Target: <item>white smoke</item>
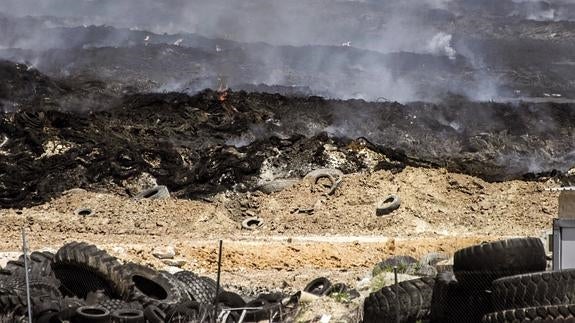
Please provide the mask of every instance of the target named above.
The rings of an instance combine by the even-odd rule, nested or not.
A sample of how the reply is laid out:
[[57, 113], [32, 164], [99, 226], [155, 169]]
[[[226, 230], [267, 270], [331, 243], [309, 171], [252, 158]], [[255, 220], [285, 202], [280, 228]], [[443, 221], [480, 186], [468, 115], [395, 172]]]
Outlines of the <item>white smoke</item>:
[[456, 54], [457, 54], [456, 50], [452, 46], [452, 35], [443, 32], [439, 32], [429, 40], [427, 44], [427, 48], [430, 53], [437, 55], [444, 55], [448, 57], [452, 60], [456, 58]]

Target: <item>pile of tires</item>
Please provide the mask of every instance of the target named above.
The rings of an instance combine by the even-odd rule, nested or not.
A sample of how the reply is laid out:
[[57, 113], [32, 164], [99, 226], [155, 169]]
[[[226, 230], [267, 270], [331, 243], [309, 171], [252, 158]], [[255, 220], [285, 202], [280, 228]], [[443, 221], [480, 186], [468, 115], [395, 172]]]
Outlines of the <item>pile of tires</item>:
[[575, 307], [570, 305], [575, 295], [575, 272], [568, 271], [558, 272], [544, 272], [547, 262], [543, 244], [539, 238], [518, 238], [485, 243], [455, 251], [453, 272], [444, 272], [435, 277], [423, 277], [418, 279], [402, 282], [397, 285], [385, 287], [369, 295], [364, 302], [364, 322], [414, 322], [427, 320], [433, 323], [468, 322], [560, 322], [568, 318], [575, 321], [574, 313]]
[[[234, 293], [223, 291], [216, 297], [216, 282], [206, 277], [202, 277], [186, 270], [173, 274], [133, 263], [122, 264], [119, 260], [93, 245], [80, 242], [72, 242], [59, 249], [56, 254], [45, 252], [33, 252], [28, 259], [28, 270], [30, 293], [31, 297], [30, 302], [34, 322], [139, 322], [143, 323], [172, 322], [201, 322], [214, 321], [223, 307], [240, 307], [246, 305], [241, 296]], [[4, 269], [0, 270], [0, 321], [19, 322], [27, 321], [28, 307], [24, 256], [9, 262]], [[239, 316], [229, 314], [226, 322], [234, 322]]]

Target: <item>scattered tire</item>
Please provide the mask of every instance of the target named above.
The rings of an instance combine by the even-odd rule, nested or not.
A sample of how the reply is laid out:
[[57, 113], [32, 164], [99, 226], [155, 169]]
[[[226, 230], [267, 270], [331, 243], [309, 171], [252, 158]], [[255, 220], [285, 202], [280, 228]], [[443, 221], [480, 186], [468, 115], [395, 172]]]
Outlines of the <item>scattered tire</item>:
[[575, 322], [575, 305], [552, 305], [550, 306], [532, 307], [516, 309], [511, 309], [487, 314], [483, 319], [483, 323], [516, 323], [533, 322], [550, 323], [571, 322]]
[[376, 208], [376, 215], [378, 216], [382, 216], [387, 215], [399, 208], [401, 203], [400, 197], [397, 195], [391, 194], [393, 195], [389, 195], [378, 204]]
[[325, 194], [332, 195], [336, 190], [339, 186], [344, 176], [343, 172], [337, 169], [319, 169], [311, 172], [307, 174], [304, 178], [304, 180], [310, 181], [314, 184], [317, 184], [318, 181], [323, 178], [326, 178], [330, 180], [331, 184], [329, 191]]
[[552, 305], [563, 305], [575, 303], [575, 269], [552, 272], [543, 272], [513, 276], [498, 279], [493, 282], [493, 302], [495, 311], [500, 311], [517, 308], [538, 307]]
[[249, 230], [254, 230], [262, 226], [263, 225], [263, 221], [261, 218], [255, 217], [250, 217], [242, 221], [242, 228]]
[[473, 285], [476, 289], [485, 288], [489, 288], [493, 280], [503, 277], [508, 276], [533, 272], [544, 271], [546, 267], [545, 249], [541, 240], [537, 238], [516, 238], [477, 245], [462, 249], [455, 252], [453, 269], [459, 283]]
[[189, 296], [191, 300], [192, 300], [201, 304], [213, 304], [216, 294], [216, 286], [212, 282], [205, 278], [197, 275], [192, 272], [188, 271], [181, 271], [174, 274], [174, 277], [181, 281], [185, 287], [185, 290]]
[[423, 319], [428, 317], [430, 311], [433, 288], [435, 283], [435, 279], [427, 277], [401, 282], [397, 285], [385, 287], [371, 294], [365, 299], [364, 306], [364, 323], [387, 322], [395, 322], [397, 313], [399, 313], [400, 322], [409, 322]]
[[166, 273], [159, 272], [147, 267], [133, 263], [129, 263], [120, 267], [121, 276], [131, 283], [132, 287], [128, 295], [124, 295], [130, 300], [136, 301], [146, 307], [150, 305], [155, 305], [162, 309], [175, 305], [181, 302], [189, 300], [184, 290], [181, 282], [174, 277]]
[[145, 323], [144, 314], [142, 310], [134, 309], [119, 309], [111, 312], [111, 321], [115, 323]]
[[73, 319], [73, 323], [110, 323], [110, 312], [102, 307], [94, 306], [84, 306], [76, 309], [76, 314]]
[[110, 298], [119, 298], [127, 293], [129, 286], [119, 275], [118, 269], [121, 265], [116, 258], [111, 256], [106, 252], [97, 248], [96, 246], [86, 243], [72, 242], [61, 247], [54, 257], [54, 261], [52, 267], [56, 277], [61, 283], [60, 289], [64, 295], [81, 297], [85, 299], [89, 292], [101, 290]]
[[141, 192], [134, 197], [137, 199], [165, 199], [170, 197], [170, 194], [167, 187], [162, 185], [158, 186], [156, 186], [145, 190]]
[[327, 278], [323, 277], [320, 277], [315, 279], [310, 282], [305, 286], [304, 291], [312, 294], [320, 296], [331, 287], [331, 283]]
[[74, 211], [74, 214], [78, 216], [83, 217], [93, 216], [95, 212], [94, 211], [93, 209], [86, 207], [82, 207], [77, 209]]

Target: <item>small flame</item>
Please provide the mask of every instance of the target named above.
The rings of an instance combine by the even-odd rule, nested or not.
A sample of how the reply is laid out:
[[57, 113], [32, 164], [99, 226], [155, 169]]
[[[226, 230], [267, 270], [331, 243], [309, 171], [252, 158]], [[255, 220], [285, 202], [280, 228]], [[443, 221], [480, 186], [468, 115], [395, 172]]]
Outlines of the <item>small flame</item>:
[[219, 84], [217, 92], [219, 93], [219, 94], [218, 98], [220, 102], [225, 102], [228, 96], [228, 90], [227, 83], [224, 78], [219, 78]]

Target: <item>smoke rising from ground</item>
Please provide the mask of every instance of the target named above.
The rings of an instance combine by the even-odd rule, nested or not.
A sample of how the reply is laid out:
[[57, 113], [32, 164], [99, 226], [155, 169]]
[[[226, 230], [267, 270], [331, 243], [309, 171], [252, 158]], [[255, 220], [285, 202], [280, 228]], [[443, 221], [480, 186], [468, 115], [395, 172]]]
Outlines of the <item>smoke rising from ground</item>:
[[[473, 16], [476, 3], [470, 0], [394, 0], [390, 1], [370, 0], [345, 1], [339, 0], [295, 0], [291, 1], [263, 0], [162, 0], [15, 0], [4, 0], [0, 12], [19, 17], [19, 28], [0, 28], [0, 48], [17, 48], [44, 51], [49, 49], [76, 47], [87, 49], [109, 46], [122, 47], [140, 44], [153, 44], [160, 39], [169, 45], [191, 46], [184, 35], [195, 34], [213, 39], [238, 42], [246, 62], [263, 67], [250, 72], [248, 83], [307, 87], [318, 93], [342, 98], [379, 99], [404, 101], [433, 99], [449, 92], [466, 95], [474, 99], [489, 100], [498, 97], [500, 90], [495, 78], [487, 72], [488, 68], [482, 57], [482, 48], [476, 46], [470, 51], [464, 42], [459, 41], [457, 28], [452, 28], [462, 17]], [[486, 5], [489, 15], [499, 14], [503, 17], [516, 15], [527, 19], [559, 19], [558, 12], [565, 12], [565, 4], [559, 1], [542, 2], [534, 1], [501, 0]], [[202, 80], [195, 83], [203, 85], [216, 83], [219, 77], [237, 81], [246, 75], [238, 72], [237, 65], [243, 62], [222, 59], [211, 72], [218, 77], [210, 81]], [[157, 90], [197, 90], [198, 85], [189, 87], [190, 79], [176, 78], [158, 86]], [[382, 54], [405, 53], [423, 55], [405, 60], [403, 70], [399, 70], [396, 61], [369, 54], [368, 50]], [[468, 64], [464, 69], [474, 69], [471, 77], [465, 76], [465, 81], [472, 83], [473, 89], [443, 71]], [[219, 43], [202, 49], [208, 54], [219, 58], [227, 48]], [[106, 31], [108, 35], [92, 42], [85, 41], [103, 29], [95, 30], [91, 25], [116, 27]], [[447, 58], [441, 68], [433, 69], [437, 62], [428, 62], [424, 55]], [[290, 46], [301, 48], [316, 46], [304, 55], [290, 56], [295, 50]], [[36, 66], [42, 66], [41, 54], [36, 58], [26, 60]], [[272, 46], [248, 47], [242, 43], [257, 44], [261, 42]], [[433, 86], [421, 88], [419, 80], [424, 80]], [[312, 75], [296, 78], [302, 71]], [[425, 69], [420, 71], [417, 64], [425, 64]], [[317, 79], [313, 74], [326, 76]], [[410, 76], [404, 70], [414, 71]], [[364, 50], [360, 55], [356, 49]]]

